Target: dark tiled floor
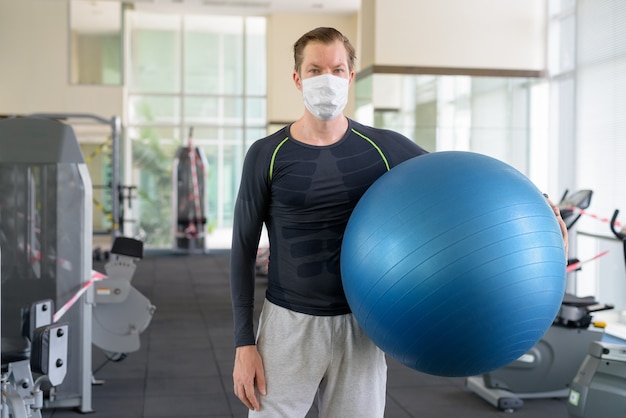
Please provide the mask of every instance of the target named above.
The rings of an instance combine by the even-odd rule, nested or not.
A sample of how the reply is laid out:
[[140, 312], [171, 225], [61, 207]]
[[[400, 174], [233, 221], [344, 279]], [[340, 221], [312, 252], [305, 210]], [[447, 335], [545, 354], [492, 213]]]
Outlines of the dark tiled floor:
[[[228, 278], [228, 252], [215, 252], [205, 255], [148, 254], [139, 264], [132, 284], [158, 308], [148, 329], [141, 335], [142, 345], [139, 351], [130, 353], [124, 361], [111, 362], [95, 347], [93, 354], [94, 378], [104, 380], [104, 384], [92, 386], [94, 413], [87, 415], [91, 418], [194, 418], [211, 417], [232, 418], [247, 417], [246, 410], [232, 394], [232, 372], [234, 351], [232, 345], [232, 324]], [[419, 417], [424, 418], [476, 418], [505, 416], [510, 414], [498, 410], [465, 388], [463, 379], [434, 377], [411, 370], [389, 359], [387, 418]], [[564, 418], [568, 416], [565, 401], [561, 399], [526, 400], [524, 406], [512, 415], [521, 418]], [[76, 418], [82, 414], [68, 409], [48, 409], [43, 412], [44, 418]], [[265, 280], [261, 278], [257, 282], [258, 307], [263, 296]], [[314, 417], [313, 410], [307, 417]]]

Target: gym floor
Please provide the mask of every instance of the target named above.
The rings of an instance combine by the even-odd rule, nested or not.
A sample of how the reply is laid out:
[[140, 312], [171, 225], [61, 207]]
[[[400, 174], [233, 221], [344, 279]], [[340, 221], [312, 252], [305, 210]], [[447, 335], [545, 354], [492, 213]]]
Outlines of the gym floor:
[[[94, 348], [93, 357], [94, 378], [105, 382], [92, 388], [94, 413], [89, 414], [89, 418], [202, 418], [206, 417], [237, 418], [247, 416], [247, 410], [232, 393], [232, 372], [234, 353], [232, 342], [232, 319], [229, 293], [228, 272], [229, 252], [217, 250], [204, 255], [179, 255], [168, 253], [148, 253], [139, 263], [132, 284], [157, 307], [150, 326], [141, 335], [142, 346], [139, 351], [128, 354], [127, 358], [118, 362], [109, 361], [99, 349]], [[420, 373], [405, 367], [389, 358], [386, 418], [443, 418], [456, 417], [469, 418], [502, 417], [511, 415], [500, 411], [466, 389], [462, 378], [441, 378]], [[568, 414], [564, 398], [528, 400], [513, 416], [539, 418], [567, 418]], [[72, 410], [56, 408], [43, 410], [43, 418], [76, 418], [82, 414]], [[262, 277], [257, 280], [257, 306], [261, 306], [266, 280]], [[316, 417], [312, 410], [306, 418]], [[104, 271], [99, 265], [95, 264], [95, 270]]]

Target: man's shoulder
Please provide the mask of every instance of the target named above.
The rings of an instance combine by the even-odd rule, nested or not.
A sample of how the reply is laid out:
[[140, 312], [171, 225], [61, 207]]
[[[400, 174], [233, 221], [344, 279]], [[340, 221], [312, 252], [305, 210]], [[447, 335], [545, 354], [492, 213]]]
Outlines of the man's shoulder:
[[259, 151], [263, 149], [272, 149], [288, 138], [288, 127], [284, 127], [279, 130], [267, 136], [257, 140], [252, 143], [251, 147], [255, 148]]
[[380, 152], [390, 157], [390, 159], [397, 162], [405, 160], [408, 157], [421, 155], [427, 152], [412, 140], [403, 134], [392, 130], [372, 127], [351, 120], [351, 129], [353, 133], [367, 139], [378, 147]]
[[349, 118], [350, 124], [350, 129], [354, 132], [372, 139], [383, 139], [387, 138], [408, 139], [403, 135], [397, 132], [388, 129], [378, 128], [366, 125], [353, 120]]

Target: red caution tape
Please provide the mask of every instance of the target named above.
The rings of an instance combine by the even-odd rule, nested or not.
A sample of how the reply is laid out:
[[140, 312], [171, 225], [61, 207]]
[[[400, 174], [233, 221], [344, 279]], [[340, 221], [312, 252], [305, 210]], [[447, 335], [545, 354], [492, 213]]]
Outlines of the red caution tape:
[[53, 316], [53, 322], [56, 322], [71, 308], [84, 292], [96, 282], [107, 278], [107, 276], [99, 272], [92, 270], [91, 279], [83, 284], [77, 293], [65, 303], [65, 305], [56, 312]]
[[589, 259], [582, 261], [578, 261], [567, 266], [566, 271], [568, 273], [576, 270], [582, 266], [582, 264], [595, 260], [605, 255], [610, 251], [606, 250], [602, 252]]
[[[566, 209], [569, 209], [578, 214], [587, 216], [605, 223], [609, 223], [611, 222], [611, 218], [603, 217], [588, 212], [582, 209], [575, 207], [570, 207]], [[614, 225], [619, 228], [623, 227], [622, 226], [621, 222], [615, 221]]]

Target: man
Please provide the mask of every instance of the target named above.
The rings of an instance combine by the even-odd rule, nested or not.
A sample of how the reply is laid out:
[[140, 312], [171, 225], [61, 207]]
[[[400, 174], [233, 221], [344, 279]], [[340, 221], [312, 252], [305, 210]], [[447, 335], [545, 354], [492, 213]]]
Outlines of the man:
[[[354, 78], [355, 51], [348, 39], [335, 29], [321, 27], [306, 33], [294, 45], [294, 84], [302, 92], [305, 108], [302, 117], [290, 125], [252, 145], [245, 159], [241, 184], [235, 208], [231, 265], [231, 286], [234, 314], [236, 352], [233, 375], [235, 395], [250, 409], [250, 417], [304, 417], [315, 400], [321, 417], [383, 417], [386, 393], [386, 365], [384, 355], [363, 332], [352, 315], [342, 288], [339, 263], [343, 232], [354, 207], [362, 195], [373, 182], [392, 167], [427, 152], [407, 138], [395, 132], [367, 127], [345, 117], [343, 111], [348, 99], [348, 89]], [[267, 226], [270, 245], [268, 285], [256, 339], [253, 328], [255, 257], [263, 223]]]

